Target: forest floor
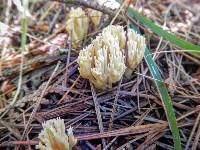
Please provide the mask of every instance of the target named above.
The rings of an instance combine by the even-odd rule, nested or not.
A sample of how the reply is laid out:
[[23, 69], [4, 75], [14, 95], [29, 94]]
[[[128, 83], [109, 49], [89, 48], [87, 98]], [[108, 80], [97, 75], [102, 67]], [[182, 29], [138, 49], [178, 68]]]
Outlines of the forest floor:
[[[123, 77], [121, 82], [114, 84], [112, 88], [105, 90], [99, 90], [93, 87], [88, 80], [79, 75], [78, 66], [76, 60], [80, 50], [90, 43], [101, 30], [109, 24], [113, 17], [103, 12], [99, 26], [95, 27], [90, 24], [87, 36], [84, 39], [76, 48], [71, 47], [70, 36], [66, 31], [66, 22], [71, 7], [82, 7], [85, 11], [87, 7], [82, 5], [58, 2], [51, 0], [47, 2], [39, 1], [29, 3], [29, 16], [27, 16], [27, 38], [23, 61], [23, 71], [21, 88], [16, 103], [9, 107], [15, 96], [18, 85], [20, 69], [20, 65], [22, 56], [20, 49], [21, 41], [21, 15], [16, 6], [11, 0], [2, 0], [0, 4], [0, 21], [1, 25], [0, 34], [0, 48], [1, 52], [0, 71], [0, 149], [34, 149], [38, 142], [38, 135], [42, 129], [42, 123], [47, 120], [59, 117], [64, 119], [66, 128], [73, 127], [75, 137], [79, 140], [74, 149], [86, 150], [89, 149], [125, 149], [129, 150], [136, 149], [174, 149], [172, 137], [163, 105], [156, 87], [155, 83], [144, 59], [138, 66], [130, 79]], [[177, 47], [155, 34], [150, 30], [135, 20], [135, 25], [137, 25], [145, 36], [147, 45], [161, 74], [173, 103], [181, 138], [182, 147], [190, 149], [200, 149], [200, 62], [199, 58]], [[196, 45], [200, 45], [200, 2], [197, 0], [141, 0], [139, 1], [133, 1], [131, 5], [142, 14], [164, 29]], [[125, 14], [123, 19], [117, 16], [113, 24], [117, 24], [126, 26], [131, 22]], [[102, 10], [110, 9], [101, 5]], [[96, 113], [99, 108], [100, 114]], [[115, 112], [112, 108], [116, 108]], [[95, 106], [94, 101], [97, 102]]]

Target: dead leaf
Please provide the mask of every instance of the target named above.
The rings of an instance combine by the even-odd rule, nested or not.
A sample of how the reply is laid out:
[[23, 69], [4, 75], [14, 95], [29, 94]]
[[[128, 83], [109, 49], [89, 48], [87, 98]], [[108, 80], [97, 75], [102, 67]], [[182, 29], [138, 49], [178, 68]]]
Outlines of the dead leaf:
[[9, 82], [11, 81], [7, 80], [5, 81], [4, 81], [1, 87], [1, 92], [6, 96], [10, 97], [14, 89], [15, 89], [15, 85]]

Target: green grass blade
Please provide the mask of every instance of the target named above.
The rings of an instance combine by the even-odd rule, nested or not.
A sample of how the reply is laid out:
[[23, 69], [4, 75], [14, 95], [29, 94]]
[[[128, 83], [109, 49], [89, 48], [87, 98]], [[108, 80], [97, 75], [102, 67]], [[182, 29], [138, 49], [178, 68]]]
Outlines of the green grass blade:
[[21, 14], [22, 18], [21, 25], [22, 29], [20, 30], [22, 30], [21, 39], [21, 44], [20, 48], [21, 52], [21, 58], [20, 67], [19, 78], [17, 86], [17, 89], [13, 99], [10, 103], [10, 104], [6, 106], [3, 110], [4, 111], [0, 111], [0, 119], [4, 117], [15, 104], [17, 102], [18, 96], [19, 96], [22, 84], [23, 69], [24, 59], [24, 53], [26, 42], [27, 25], [26, 12], [27, 9], [28, 11], [28, 2], [30, 1], [26, 0], [24, 0], [22, 1], [24, 10], [20, 13], [23, 13]]
[[[166, 40], [169, 41], [179, 47], [185, 50], [189, 50], [187, 51], [189, 52], [199, 57], [200, 57], [200, 46], [196, 45], [195, 45], [172, 34], [164, 30], [160, 27], [158, 26], [147, 18], [139, 13], [135, 10], [134, 9], [129, 7], [128, 10], [128, 15], [133, 18], [134, 18], [144, 25], [148, 28], [152, 30], [153, 32], [162, 37]], [[116, 0], [121, 3], [122, 5], [122, 0]], [[194, 52], [195, 51], [197, 52]]]
[[[171, 99], [168, 93], [168, 91], [163, 81], [159, 71], [148, 49], [149, 48], [145, 48], [145, 50], [144, 54], [145, 60], [153, 77], [155, 83], [162, 101], [166, 114], [172, 134], [174, 143], [174, 146], [176, 150], [181, 150], [181, 144], [179, 132], [177, 125], [176, 118], [172, 103]], [[139, 29], [136, 27], [132, 25], [131, 24], [131, 28], [137, 32], [138, 33], [140, 33]]]
[[155, 82], [161, 98], [164, 105], [163, 104], [166, 113], [170, 128], [172, 133], [174, 144], [176, 150], [181, 150], [181, 144], [179, 132], [177, 125], [176, 118], [172, 104], [171, 98], [170, 97], [168, 93], [168, 91], [162, 79], [158, 69], [156, 66], [156, 65], [152, 58], [151, 54], [150, 54], [148, 49], [146, 47], [144, 55], [145, 59], [145, 60], [149, 68]]

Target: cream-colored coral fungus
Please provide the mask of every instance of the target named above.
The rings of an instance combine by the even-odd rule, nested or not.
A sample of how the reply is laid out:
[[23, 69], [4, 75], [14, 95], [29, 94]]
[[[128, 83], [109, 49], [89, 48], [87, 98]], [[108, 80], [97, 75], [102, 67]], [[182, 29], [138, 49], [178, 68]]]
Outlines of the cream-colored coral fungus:
[[98, 88], [104, 89], [107, 87], [111, 87], [113, 83], [114, 83], [120, 80], [124, 73], [129, 77], [133, 71], [143, 58], [145, 46], [145, 38], [136, 33], [132, 30], [128, 28], [127, 34], [124, 30], [123, 27], [118, 25], [114, 26], [115, 25], [111, 25], [103, 29], [102, 33], [97, 36], [91, 43], [89, 46], [80, 51], [77, 61], [79, 65], [79, 71], [82, 76], [88, 79]]
[[77, 141], [74, 137], [71, 126], [67, 131], [68, 131], [67, 135], [65, 131], [65, 126], [64, 121], [63, 119], [57, 118], [58, 119], [53, 119], [49, 120], [46, 122], [42, 124], [42, 125], [44, 129], [39, 135], [40, 142], [39, 143], [36, 148], [42, 150], [72, 150], [72, 148], [77, 142]]
[[142, 36], [133, 31], [134, 30], [128, 29], [127, 36], [128, 37], [127, 44], [127, 59], [126, 57], [127, 61], [126, 60], [127, 64], [126, 64], [128, 69], [126, 71], [126, 76], [128, 76], [129, 77], [134, 70], [141, 61], [143, 59], [145, 47], [146, 46], [145, 42], [145, 38]]
[[88, 14], [91, 20], [91, 21], [94, 25], [96, 28], [99, 24], [101, 19], [102, 13], [102, 12], [92, 9], [88, 9]]
[[78, 44], [79, 42], [80, 44], [86, 35], [88, 30], [89, 24], [89, 19], [85, 12], [82, 8], [79, 7], [75, 9], [73, 8], [71, 9], [69, 13], [68, 18], [66, 25], [66, 29], [69, 33], [70, 35], [71, 33], [72, 43], [73, 47], [76, 47]]

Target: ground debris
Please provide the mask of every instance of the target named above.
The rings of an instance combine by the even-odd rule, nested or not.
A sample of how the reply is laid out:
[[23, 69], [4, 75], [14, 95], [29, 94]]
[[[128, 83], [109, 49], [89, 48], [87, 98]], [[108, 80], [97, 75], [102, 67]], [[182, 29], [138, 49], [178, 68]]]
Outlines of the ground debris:
[[[62, 0], [68, 3], [66, 5], [59, 0], [53, 0], [46, 2], [40, 1], [34, 2], [30, 2], [30, 12], [32, 16], [28, 22], [27, 41], [23, 72], [23, 79], [21, 91], [17, 102], [4, 117], [0, 119], [0, 149], [34, 149], [38, 142], [38, 136], [42, 129], [42, 122], [59, 117], [64, 119], [65, 127], [68, 128], [73, 127], [75, 137], [79, 140], [74, 149], [133, 149], [173, 149], [173, 142], [171, 133], [169, 129], [165, 111], [154, 81], [144, 60], [140, 63], [138, 67], [130, 78], [123, 77], [119, 83], [113, 84], [113, 87], [105, 90], [99, 90], [93, 87], [88, 80], [80, 76], [76, 60], [80, 51], [84, 48], [109, 24], [117, 11], [108, 9], [103, 5], [96, 5], [94, 1], [68, 0]], [[172, 101], [181, 135], [181, 141], [183, 149], [188, 148], [200, 149], [199, 137], [200, 135], [199, 123], [200, 105], [199, 99], [200, 95], [200, 78], [199, 59], [191, 54], [181, 51], [176, 47], [158, 36], [141, 24], [136, 21], [131, 21], [124, 13], [120, 13], [112, 23], [123, 26], [125, 31], [131, 22], [137, 25], [146, 38], [147, 45], [167, 87]], [[179, 36], [195, 44], [199, 45], [200, 41], [199, 35], [200, 31], [200, 18], [198, 4], [197, 0], [188, 1], [156, 0], [149, 1], [144, 0], [142, 1], [131, 1], [130, 7], [133, 7], [162, 28]], [[0, 64], [0, 84], [1, 88], [0, 103], [0, 107], [4, 108], [11, 102], [17, 86], [21, 53], [20, 48], [21, 33], [20, 26], [20, 16], [17, 10], [14, 6], [10, 7], [7, 0], [2, 0], [0, 7], [0, 20], [8, 25], [5, 31], [9, 33], [0, 35], [0, 45], [2, 50]], [[88, 8], [97, 10], [102, 12], [101, 17], [97, 18], [101, 23], [96, 27], [89, 22], [88, 33], [76, 48], [73, 48], [70, 34], [66, 30], [66, 22], [71, 7], [81, 7], [91, 19]], [[60, 66], [52, 78], [51, 82], [47, 83], [55, 67], [59, 62]], [[33, 114], [33, 107], [37, 105], [39, 106]], [[44, 95], [42, 94], [47, 84], [48, 85]], [[27, 132], [23, 132], [28, 123]], [[42, 95], [41, 104], [39, 101]], [[27, 121], [31, 118], [31, 122]]]

